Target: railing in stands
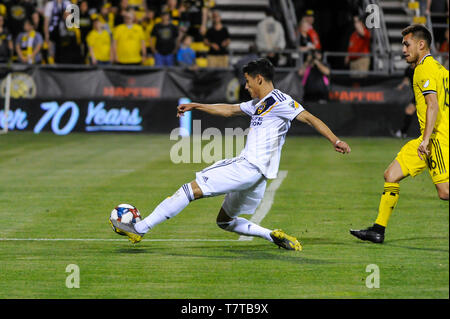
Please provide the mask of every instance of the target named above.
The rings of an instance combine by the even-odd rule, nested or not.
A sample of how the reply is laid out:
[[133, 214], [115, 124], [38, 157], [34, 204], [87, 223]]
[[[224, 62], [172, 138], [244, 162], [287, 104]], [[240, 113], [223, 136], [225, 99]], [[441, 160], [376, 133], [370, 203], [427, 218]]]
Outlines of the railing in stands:
[[[116, 70], [138, 70], [143, 69], [160, 70], [166, 67], [144, 66], [109, 65], [101, 65], [95, 66], [89, 65], [71, 64], [31, 65], [16, 63], [0, 63], [0, 69], [11, 69], [14, 71], [18, 71], [25, 70], [32, 67], [55, 69], [91, 70], [89, 69], [102, 68]], [[339, 69], [330, 65], [331, 73], [333, 74], [352, 75], [356, 74], [375, 75], [396, 75], [403, 74], [405, 70], [399, 70], [393, 67], [396, 58], [403, 58], [401, 52], [390, 52], [383, 55], [371, 53], [350, 53], [354, 56], [369, 56], [372, 60], [377, 59], [382, 59], [388, 61], [388, 66], [382, 70], [377, 70], [371, 69], [367, 71], [354, 71], [346, 69]], [[325, 51], [323, 54], [323, 61], [328, 63], [330, 57], [340, 58], [344, 59], [348, 54], [348, 52], [333, 52]], [[432, 55], [443, 65], [449, 58], [449, 52], [437, 52]], [[303, 61], [302, 59], [303, 55], [297, 50], [290, 49], [292, 50], [284, 50], [278, 53], [298, 57], [299, 61]], [[301, 65], [303, 63], [301, 62], [295, 66], [285, 67], [280, 67], [277, 69], [298, 69], [297, 65]], [[213, 68], [216, 69], [230, 69], [233, 67], [231, 66], [227, 68]], [[183, 69], [183, 67], [175, 66], [173, 68]]]
[[387, 29], [384, 15], [383, 11], [380, 7], [378, 0], [364, 0], [363, 5], [366, 9], [374, 6], [378, 8], [379, 20], [379, 25], [371, 29], [372, 33], [372, 47], [371, 51], [378, 54], [373, 54], [373, 64], [375, 71], [380, 72], [386, 72], [388, 69], [389, 62], [385, 59], [391, 51], [390, 41], [387, 33]]
[[280, 3], [282, 10], [285, 26], [286, 24], [287, 37], [290, 43], [292, 43], [296, 47], [298, 46], [298, 42], [296, 30], [297, 26], [297, 19], [294, 6], [291, 0], [280, 0]]

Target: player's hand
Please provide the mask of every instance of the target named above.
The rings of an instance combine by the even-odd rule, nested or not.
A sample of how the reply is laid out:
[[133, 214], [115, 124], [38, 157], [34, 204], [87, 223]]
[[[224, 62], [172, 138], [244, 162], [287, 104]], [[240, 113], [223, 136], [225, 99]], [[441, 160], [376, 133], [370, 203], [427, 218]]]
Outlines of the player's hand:
[[185, 116], [184, 115], [184, 113], [193, 109], [197, 106], [197, 103], [188, 103], [186, 104], [182, 104], [178, 105], [177, 110], [177, 117]]
[[337, 152], [344, 154], [346, 154], [351, 152], [351, 148], [350, 147], [346, 142], [338, 140], [335, 144], [334, 147]]
[[[427, 140], [423, 140], [419, 146], [418, 149], [418, 155], [421, 160], [425, 160], [423, 159], [430, 154], [429, 145], [429, 141]], [[423, 155], [424, 157], [424, 158], [422, 157]]]

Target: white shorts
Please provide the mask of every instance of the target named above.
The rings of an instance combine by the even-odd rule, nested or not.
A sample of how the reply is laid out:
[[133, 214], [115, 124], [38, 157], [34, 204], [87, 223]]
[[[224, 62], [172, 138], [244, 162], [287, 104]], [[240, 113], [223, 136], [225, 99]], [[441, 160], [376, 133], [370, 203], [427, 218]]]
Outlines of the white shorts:
[[266, 179], [261, 173], [258, 168], [250, 163], [244, 157], [237, 157], [235, 158], [222, 160], [217, 162], [201, 171], [196, 173], [196, 181], [202, 191], [204, 197], [216, 196], [226, 194], [224, 201], [222, 206], [228, 215], [233, 218], [241, 214], [253, 214], [263, 198], [266, 186]]

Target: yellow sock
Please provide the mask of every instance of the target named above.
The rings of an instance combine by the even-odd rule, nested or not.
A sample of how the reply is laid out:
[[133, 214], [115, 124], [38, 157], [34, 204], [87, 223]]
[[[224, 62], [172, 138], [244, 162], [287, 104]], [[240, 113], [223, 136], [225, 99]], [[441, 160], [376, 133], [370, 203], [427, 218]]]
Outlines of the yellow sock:
[[378, 216], [375, 223], [384, 227], [386, 227], [391, 214], [393, 210], [397, 204], [399, 197], [399, 183], [389, 183], [385, 182], [384, 185], [384, 191], [381, 197]]

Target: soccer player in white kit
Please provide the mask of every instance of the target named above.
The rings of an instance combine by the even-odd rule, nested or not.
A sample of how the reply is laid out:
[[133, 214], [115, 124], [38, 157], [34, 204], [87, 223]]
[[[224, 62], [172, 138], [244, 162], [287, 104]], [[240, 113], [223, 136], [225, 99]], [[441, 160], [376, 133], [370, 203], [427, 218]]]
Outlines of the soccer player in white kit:
[[160, 223], [175, 216], [185, 208], [191, 201], [206, 197], [216, 196], [226, 194], [216, 221], [218, 226], [223, 229], [240, 235], [261, 237], [285, 249], [292, 250], [302, 250], [302, 246], [296, 238], [288, 235], [280, 230], [270, 230], [238, 216], [242, 214], [253, 214], [264, 196], [267, 180], [276, 178], [279, 166], [281, 151], [292, 120], [296, 119], [313, 127], [331, 142], [336, 151], [345, 154], [351, 151], [348, 144], [338, 139], [328, 127], [319, 119], [308, 112], [297, 102], [288, 95], [274, 88], [273, 83], [274, 69], [272, 64], [266, 59], [258, 59], [247, 64], [243, 69], [246, 80], [246, 88], [249, 92], [253, 100], [239, 104], [204, 104], [194, 103], [182, 104], [178, 106], [178, 116], [183, 116], [183, 113], [194, 109], [217, 115], [226, 117], [245, 114], [251, 116], [250, 127], [246, 144], [240, 155], [234, 158], [219, 161], [197, 173], [194, 181], [183, 185], [175, 194], [161, 202], [148, 217], [135, 224], [125, 224], [114, 220], [110, 220], [111, 225], [117, 233], [128, 236], [133, 243], [140, 242], [145, 233]]

